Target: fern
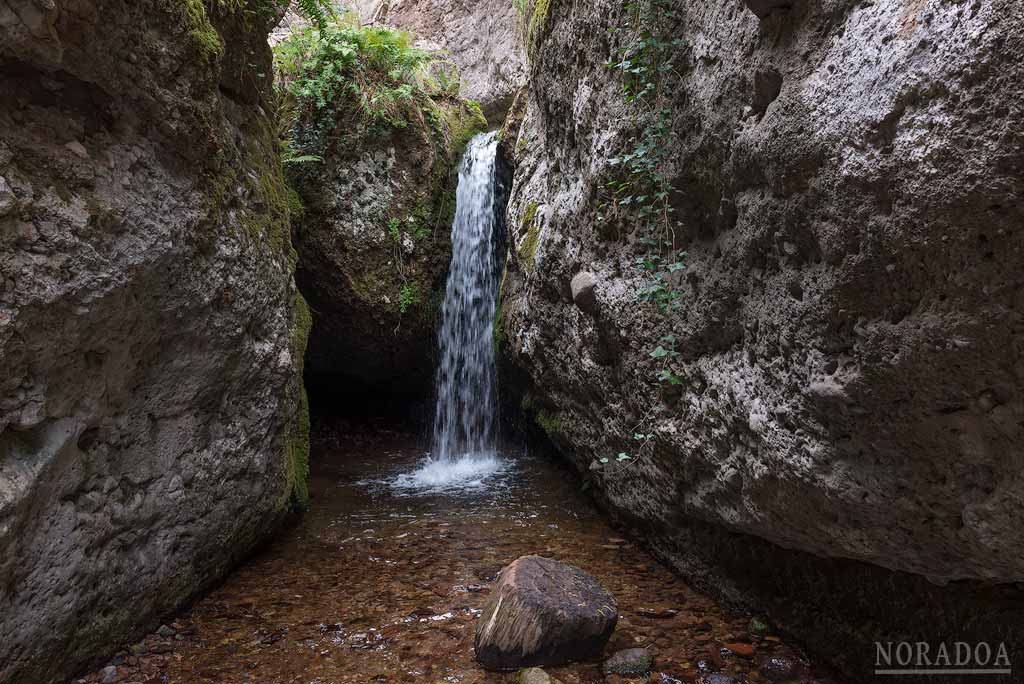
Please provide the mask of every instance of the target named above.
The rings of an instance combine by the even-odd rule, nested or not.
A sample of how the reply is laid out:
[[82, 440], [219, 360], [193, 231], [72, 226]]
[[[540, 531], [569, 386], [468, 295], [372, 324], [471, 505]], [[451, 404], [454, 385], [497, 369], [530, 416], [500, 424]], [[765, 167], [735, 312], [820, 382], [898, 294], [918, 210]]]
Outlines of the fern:
[[301, 10], [321, 32], [324, 30], [328, 23], [328, 18], [334, 13], [329, 0], [297, 0], [297, 3]]

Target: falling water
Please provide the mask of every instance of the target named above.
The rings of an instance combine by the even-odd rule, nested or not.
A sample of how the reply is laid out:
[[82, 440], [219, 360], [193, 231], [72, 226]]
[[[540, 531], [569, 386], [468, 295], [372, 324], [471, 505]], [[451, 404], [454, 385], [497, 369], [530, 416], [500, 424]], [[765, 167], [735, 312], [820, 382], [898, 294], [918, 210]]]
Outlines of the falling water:
[[460, 167], [455, 217], [451, 231], [452, 257], [443, 306], [442, 323], [439, 335], [440, 363], [437, 374], [437, 400], [431, 454], [419, 470], [399, 478], [396, 484], [402, 487], [442, 489], [480, 483], [483, 478], [504, 469], [495, 449], [496, 409], [496, 369], [493, 342], [493, 329], [498, 283], [498, 266], [494, 251], [496, 223], [495, 201], [497, 136], [493, 133], [475, 136], [470, 142]]

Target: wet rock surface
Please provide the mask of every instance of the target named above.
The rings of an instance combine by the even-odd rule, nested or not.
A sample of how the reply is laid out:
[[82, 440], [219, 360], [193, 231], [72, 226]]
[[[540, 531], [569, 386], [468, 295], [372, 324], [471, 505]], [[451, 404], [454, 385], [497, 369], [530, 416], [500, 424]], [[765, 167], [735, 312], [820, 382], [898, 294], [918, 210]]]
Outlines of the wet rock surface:
[[618, 675], [628, 677], [639, 677], [651, 671], [654, 665], [654, 658], [649, 650], [642, 648], [632, 648], [616, 652], [603, 663], [602, 670], [607, 675]]
[[558, 680], [553, 679], [541, 668], [532, 667], [520, 671], [516, 677], [516, 684], [559, 684]]
[[299, 376], [306, 333], [294, 283], [288, 208], [278, 200], [284, 186], [267, 98], [270, 59], [265, 30], [277, 18], [239, 3], [209, 16], [199, 2], [43, 2], [8, 0], [0, 4], [0, 635], [0, 681], [51, 683], [157, 624], [161, 616], [218, 579], [280, 520], [304, 485]]
[[[722, 645], [745, 637], [751, 616], [727, 611], [617, 534], [579, 491], [570, 474], [540, 458], [515, 455], [516, 468], [493, 488], [457, 497], [397, 496], [379, 482], [414, 468], [422, 457], [415, 438], [380, 425], [378, 430], [341, 422], [314, 438], [311, 485], [313, 506], [304, 518], [169, 625], [176, 637], [153, 634], [124, 651], [118, 670], [123, 681], [147, 684], [237, 684], [319, 679], [337, 684], [365, 684], [372, 681], [425, 683], [514, 684], [520, 673], [484, 671], [473, 659], [475, 629], [502, 567], [521, 555], [538, 554], [576, 566], [594, 577], [616, 598], [620, 618], [605, 653], [644, 647], [657, 658], [656, 674], [666, 683], [693, 682], [703, 673], [717, 672], [753, 684], [762, 680], [755, 662], [721, 653]], [[599, 661], [544, 669], [561, 684], [601, 684], [605, 679]], [[758, 655], [802, 659], [802, 653], [770, 632], [756, 640]], [[659, 609], [676, 610], [669, 618], [649, 615], [654, 596]], [[82, 677], [87, 684], [99, 682], [99, 672]], [[822, 676], [822, 684], [838, 681]]]
[[[1021, 94], [1024, 19], [1009, 3], [993, 0], [967, 5], [919, 3], [796, 3], [761, 20], [743, 4], [681, 3], [667, 33], [683, 41], [673, 93], [669, 167], [685, 268], [674, 276], [682, 309], [667, 317], [637, 298], [649, 278], [635, 262], [647, 252], [636, 234], [610, 224], [602, 190], [617, 171], [609, 161], [632, 149], [631, 110], [603, 65], [614, 46], [596, 38], [623, 21], [618, 3], [601, 0], [588, 6], [553, 3], [542, 37], [531, 51], [531, 101], [516, 148], [522, 151], [509, 211], [512, 245], [502, 307], [506, 349], [534, 383], [529, 409], [608, 505], [645, 531], [678, 568], [740, 601], [755, 595], [758, 606], [791, 592], [815, 607], [790, 612], [790, 625], [841, 655], [877, 605], [894, 606], [880, 623], [899, 631], [928, 630], [933, 639], [960, 629], [973, 611], [995, 609], [1007, 627], [994, 630], [973, 623], [978, 640], [1008, 633], [1024, 643], [1024, 618], [999, 606], [987, 583], [1013, 583], [1024, 577], [1024, 557], [999, 550], [1024, 547], [1016, 514], [1024, 505], [1020, 468], [1024, 406], [1019, 271], [1024, 258], [1021, 203], [1024, 163], [1018, 133], [1024, 122]], [[599, 320], [579, 308], [566, 285], [582, 270], [596, 274]], [[669, 335], [679, 356], [650, 356]], [[828, 632], [805, 616], [829, 615]], [[872, 592], [879, 586], [892, 588], [883, 602]], [[658, 381], [667, 368], [679, 382]]]
[[576, 567], [538, 556], [526, 556], [518, 559], [502, 570], [478, 623], [474, 644], [475, 658], [485, 667], [496, 670], [509, 670], [532, 665], [560, 665], [576, 661], [586, 661], [598, 657], [615, 627], [618, 617], [614, 597], [601, 587], [596, 579]]

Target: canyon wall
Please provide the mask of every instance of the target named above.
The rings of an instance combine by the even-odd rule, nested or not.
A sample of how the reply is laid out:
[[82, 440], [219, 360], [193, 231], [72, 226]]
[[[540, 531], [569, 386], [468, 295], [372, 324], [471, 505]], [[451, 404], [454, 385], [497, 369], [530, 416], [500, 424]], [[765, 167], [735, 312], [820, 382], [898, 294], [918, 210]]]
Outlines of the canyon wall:
[[55, 682], [149, 627], [191, 595], [217, 580], [294, 506], [304, 504], [308, 429], [300, 377], [309, 314], [294, 285], [289, 208], [268, 95], [272, 71], [265, 33], [279, 17], [274, 3], [202, 3], [198, 0], [82, 1], [3, 0], [0, 4], [0, 635], [0, 681]]
[[635, 148], [637, 109], [625, 99], [614, 56], [636, 27], [617, 1], [530, 3], [530, 91], [525, 121], [514, 147], [519, 162], [507, 221], [513, 233], [501, 303], [502, 349], [533, 383], [524, 405], [615, 514], [685, 573], [737, 602], [766, 609], [818, 651], [866, 665], [875, 635], [963, 634], [1021, 640], [1024, 613], [1014, 584], [1023, 580], [1024, 420], [1024, 151], [1024, 9], [1010, 0], [750, 3], [663, 2], [656, 33], [678, 42], [663, 83], [670, 110], [664, 166], [676, 243], [687, 251], [671, 280], [680, 309], [666, 313], [638, 296], [652, 278], [639, 264], [651, 254], [640, 233], [612, 224], [608, 189], [620, 170], [614, 163]]

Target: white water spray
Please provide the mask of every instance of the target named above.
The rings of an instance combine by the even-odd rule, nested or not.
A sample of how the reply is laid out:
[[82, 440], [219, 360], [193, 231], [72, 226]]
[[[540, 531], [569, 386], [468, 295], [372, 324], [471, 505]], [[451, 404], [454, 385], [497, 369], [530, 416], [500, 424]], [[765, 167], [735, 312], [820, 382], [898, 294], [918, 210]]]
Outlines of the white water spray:
[[505, 465], [496, 452], [496, 368], [493, 344], [493, 330], [498, 284], [498, 267], [494, 252], [496, 223], [495, 216], [497, 135], [492, 133], [477, 136], [470, 141], [460, 167], [456, 211], [451, 233], [452, 259], [446, 290], [439, 336], [440, 362], [437, 375], [437, 399], [431, 455], [421, 469], [397, 479], [396, 485], [405, 488], [441, 490], [481, 484], [482, 479], [504, 469]]

